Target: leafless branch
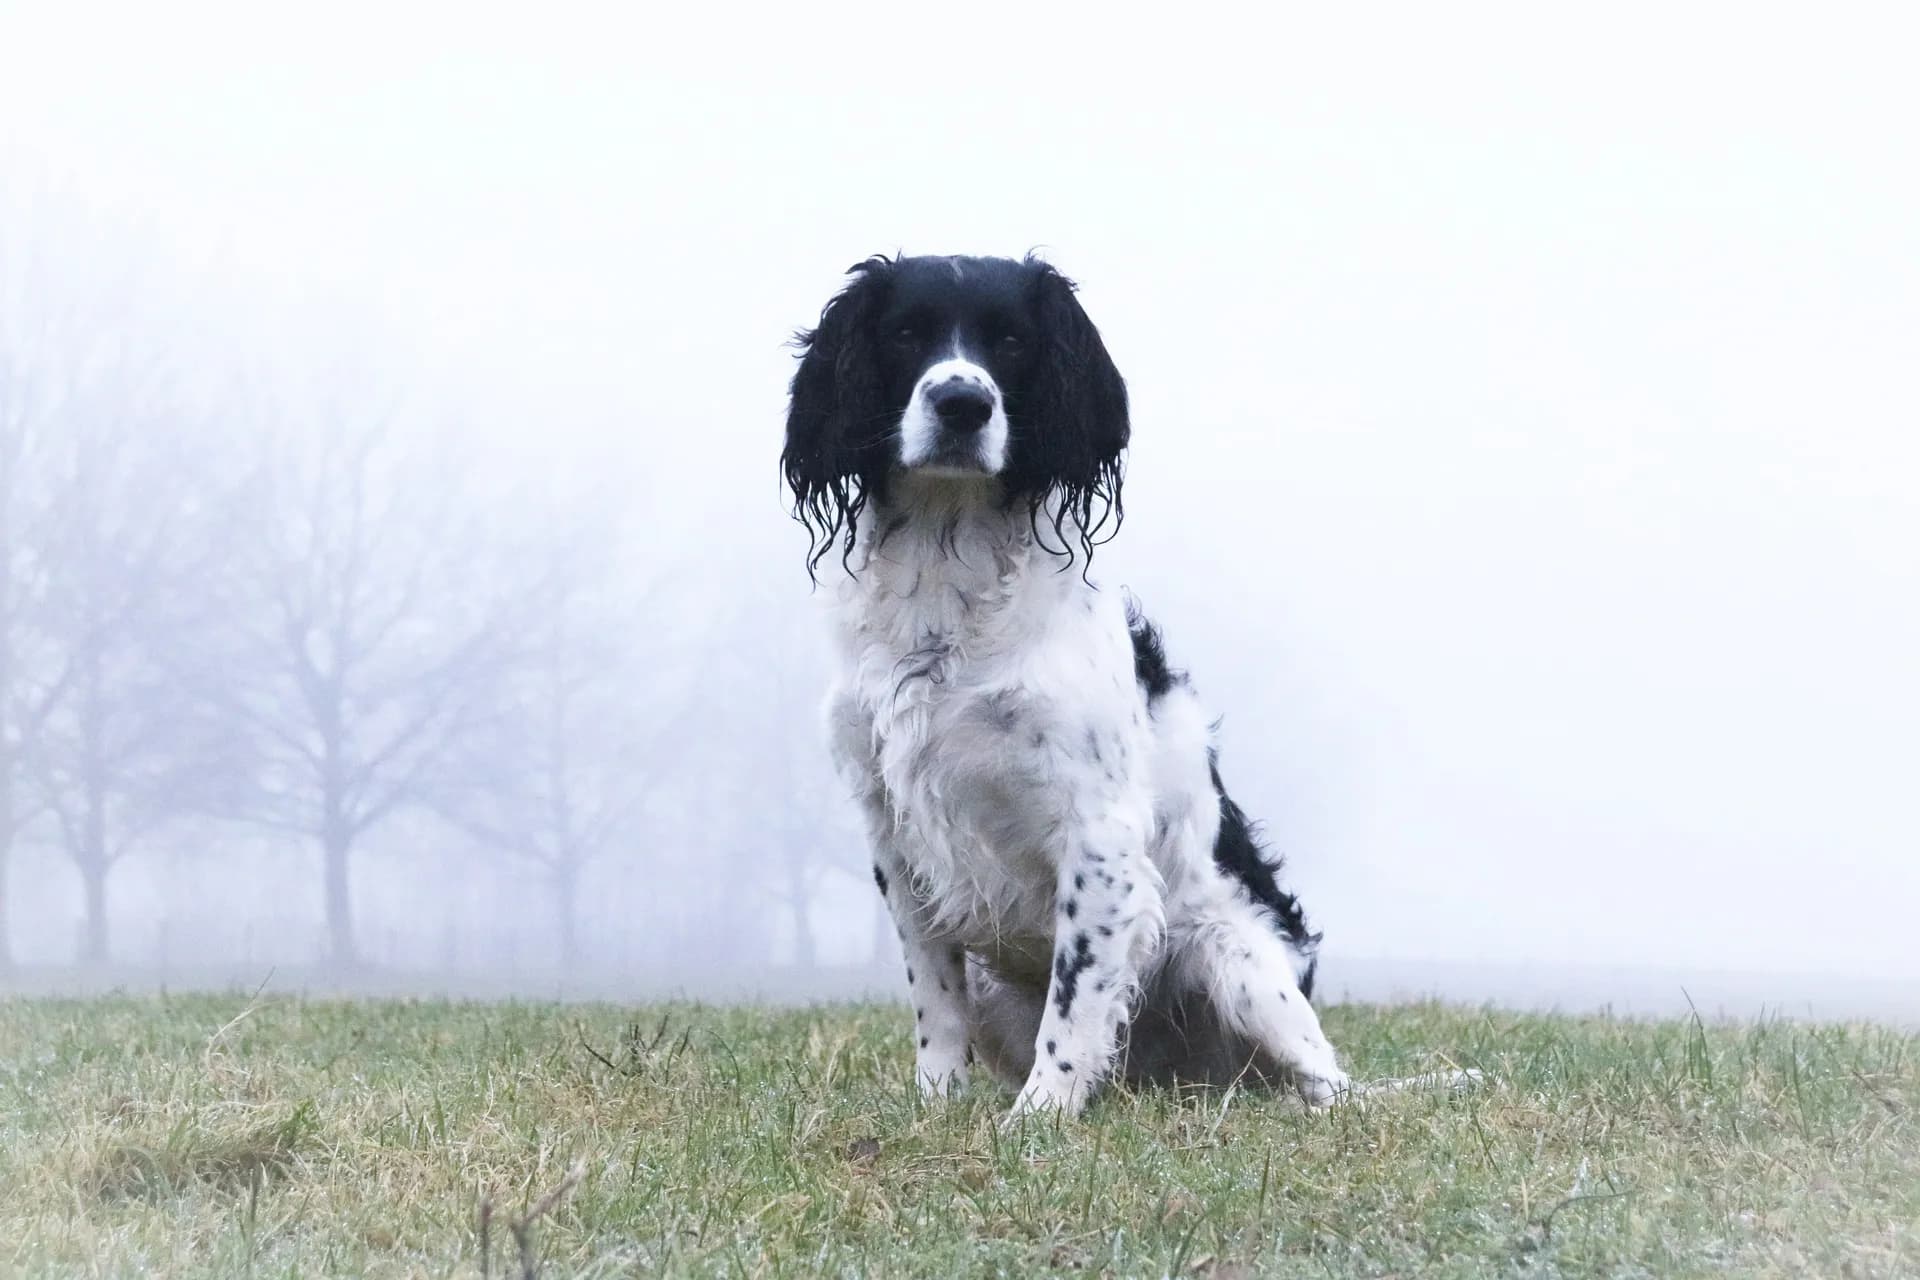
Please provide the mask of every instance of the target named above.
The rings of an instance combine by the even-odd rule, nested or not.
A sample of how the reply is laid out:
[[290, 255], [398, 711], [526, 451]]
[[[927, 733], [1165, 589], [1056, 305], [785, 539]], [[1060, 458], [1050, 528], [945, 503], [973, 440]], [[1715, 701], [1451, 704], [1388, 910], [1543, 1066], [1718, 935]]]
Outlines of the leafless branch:
[[537, 1280], [538, 1268], [532, 1244], [530, 1230], [533, 1223], [553, 1210], [578, 1184], [585, 1175], [586, 1163], [582, 1160], [575, 1163], [561, 1182], [552, 1188], [523, 1215], [509, 1226], [519, 1254], [521, 1280]]

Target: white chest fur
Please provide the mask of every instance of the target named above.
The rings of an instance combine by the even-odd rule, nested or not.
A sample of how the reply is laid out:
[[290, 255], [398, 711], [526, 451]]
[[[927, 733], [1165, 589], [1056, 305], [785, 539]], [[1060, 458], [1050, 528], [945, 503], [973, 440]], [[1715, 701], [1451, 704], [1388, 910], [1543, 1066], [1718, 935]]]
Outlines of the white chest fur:
[[940, 931], [973, 946], [1020, 950], [1033, 941], [1043, 965], [1061, 868], [1075, 851], [1062, 847], [1093, 820], [1145, 842], [1153, 817], [1144, 778], [1152, 763], [1146, 701], [1136, 682], [1123, 601], [1084, 582], [1079, 568], [1037, 546], [1026, 516], [976, 502], [873, 517], [884, 537], [869, 529], [851, 579], [838, 583], [835, 602], [841, 666], [831, 708], [838, 759], [894, 828], [892, 842]]

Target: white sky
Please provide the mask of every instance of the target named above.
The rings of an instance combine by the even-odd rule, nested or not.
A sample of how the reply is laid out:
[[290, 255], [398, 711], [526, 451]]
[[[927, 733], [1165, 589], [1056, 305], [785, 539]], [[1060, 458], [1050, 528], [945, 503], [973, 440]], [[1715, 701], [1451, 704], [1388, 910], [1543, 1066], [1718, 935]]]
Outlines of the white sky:
[[[1538, 5], [1477, 14], [1250, 15], [1201, 7], [1054, 20], [1033, 9], [884, 7], [838, 15], [556, 10], [511, 26], [462, 10], [329, 9], [304, 27], [232, 9], [0, 5], [0, 181], [33, 173], [123, 211], [225, 280], [280, 300], [374, 299], [383, 329], [456, 382], [480, 368], [505, 401], [489, 451], [616, 446], [662, 518], [737, 531], [804, 615], [799, 536], [783, 528], [773, 477], [791, 328], [811, 320], [847, 264], [875, 251], [1018, 253], [1038, 245], [1074, 277], [1132, 386], [1136, 415], [1128, 532], [1101, 556], [1147, 602], [1225, 720], [1227, 779], [1293, 854], [1296, 878], [1337, 946], [1353, 952], [1920, 974], [1920, 300], [1920, 25], [1900, 7], [1763, 21], [1748, 7], [1675, 13], [1608, 5], [1577, 24]], [[664, 483], [677, 463], [721, 450], [739, 478], [717, 493]]]

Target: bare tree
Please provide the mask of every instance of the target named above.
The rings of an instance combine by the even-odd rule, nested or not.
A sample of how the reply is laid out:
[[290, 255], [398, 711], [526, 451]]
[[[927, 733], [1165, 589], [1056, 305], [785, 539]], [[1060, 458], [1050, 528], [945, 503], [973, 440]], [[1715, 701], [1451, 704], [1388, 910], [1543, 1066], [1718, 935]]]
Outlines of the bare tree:
[[621, 585], [599, 570], [608, 560], [606, 545], [577, 544], [556, 556], [544, 589], [530, 595], [527, 646], [521, 664], [501, 683], [498, 712], [482, 731], [469, 735], [441, 785], [435, 808], [446, 820], [475, 840], [538, 871], [547, 885], [561, 965], [572, 969], [579, 960], [577, 901], [582, 876], [590, 864], [635, 840], [639, 807], [647, 789], [650, 763], [662, 746], [659, 723], [642, 724], [650, 690], [635, 677], [642, 647], [619, 592]]
[[762, 894], [787, 915], [793, 928], [795, 966], [811, 970], [820, 960], [813, 913], [823, 882], [846, 877], [870, 886], [871, 869], [863, 840], [847, 822], [851, 810], [825, 750], [820, 713], [823, 685], [825, 628], [812, 618], [796, 618], [791, 586], [763, 565], [741, 565], [735, 575], [742, 584], [763, 583], [740, 591], [734, 608], [716, 628], [729, 639], [713, 650], [705, 677], [727, 695], [706, 709], [702, 733], [729, 758], [712, 762], [734, 794], [729, 807], [750, 817], [750, 864]]
[[53, 626], [54, 590], [68, 575], [60, 557], [72, 551], [58, 472], [80, 398], [126, 343], [127, 274], [110, 255], [96, 254], [83, 211], [58, 207], [43, 183], [19, 182], [0, 197], [0, 969], [12, 964], [8, 874], [21, 838], [43, 813], [44, 794], [33, 783], [40, 773], [49, 721], [71, 690], [79, 667]]
[[[13, 956], [10, 928], [9, 875], [14, 849], [35, 813], [20, 788], [46, 719], [64, 687], [64, 677], [45, 649], [39, 625], [49, 570], [40, 542], [45, 517], [44, 490], [35, 471], [44, 439], [41, 416], [49, 392], [24, 345], [11, 307], [0, 307], [0, 973], [12, 968]], [[0, 290], [5, 289], [15, 264], [7, 255], [4, 238], [0, 238]]]
[[495, 578], [485, 517], [445, 442], [403, 432], [398, 405], [369, 398], [355, 379], [338, 378], [310, 401], [314, 415], [288, 413], [252, 436], [261, 464], [249, 480], [229, 563], [216, 581], [229, 639], [193, 684], [247, 747], [251, 764], [217, 806], [224, 813], [311, 838], [320, 855], [329, 960], [346, 968], [357, 964], [351, 876], [354, 854], [370, 831], [406, 807], [424, 803], [452, 745], [482, 726], [494, 703], [494, 685], [515, 654], [511, 585]]
[[778, 873], [769, 887], [790, 913], [794, 932], [794, 964], [808, 971], [818, 966], [818, 946], [813, 925], [813, 906], [822, 878], [846, 870], [846, 859], [831, 857], [830, 829], [823, 819], [819, 783], [832, 777], [829, 769], [816, 774], [805, 765], [824, 763], [825, 753], [818, 746], [817, 714], [818, 694], [809, 672], [797, 671], [784, 655], [768, 655], [757, 673], [769, 715], [786, 728], [786, 732], [761, 738], [762, 763], [757, 775], [766, 787], [764, 804]]
[[45, 634], [60, 656], [64, 695], [45, 717], [30, 769], [38, 796], [55, 821], [60, 843], [80, 874], [85, 902], [81, 961], [97, 965], [108, 957], [107, 887], [112, 868], [162, 824], [191, 810], [190, 800], [221, 763], [222, 745], [171, 673], [171, 648], [192, 644], [210, 620], [196, 587], [222, 547], [205, 536], [210, 494], [201, 489], [207, 477], [188, 410], [158, 352], [138, 353], [123, 343], [110, 360], [94, 365], [86, 386], [70, 398], [45, 460], [51, 495], [48, 542], [59, 571], [44, 595]]
[[700, 678], [710, 665], [719, 615], [685, 605], [707, 581], [661, 578], [650, 549], [631, 538], [630, 521], [639, 506], [628, 479], [615, 488], [601, 472], [580, 480], [576, 462], [555, 464], [537, 485], [529, 481], [515, 505], [522, 525], [522, 649], [499, 685], [496, 713], [470, 735], [441, 778], [435, 812], [469, 838], [537, 873], [547, 889], [560, 964], [571, 969], [581, 961], [578, 902], [583, 876], [594, 865], [616, 859], [674, 861], [647, 809], [665, 789], [684, 785], [694, 727], [706, 725], [722, 692]]

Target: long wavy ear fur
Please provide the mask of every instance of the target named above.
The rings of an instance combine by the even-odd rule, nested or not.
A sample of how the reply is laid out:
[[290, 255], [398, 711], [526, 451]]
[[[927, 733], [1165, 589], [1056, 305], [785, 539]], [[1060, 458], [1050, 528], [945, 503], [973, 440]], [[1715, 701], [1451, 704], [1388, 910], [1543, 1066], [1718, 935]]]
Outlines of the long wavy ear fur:
[[810, 533], [809, 574], [839, 541], [844, 566], [855, 547], [857, 519], [870, 498], [883, 496], [894, 424], [887, 417], [883, 379], [874, 344], [873, 323], [891, 285], [894, 261], [876, 256], [848, 269], [852, 279], [827, 305], [816, 328], [795, 335], [801, 361], [792, 382], [781, 470], [794, 498], [793, 515]]
[[[1076, 549], [1090, 560], [1095, 546], [1116, 534], [1122, 519], [1123, 456], [1130, 434], [1127, 393], [1123, 379], [1107, 352], [1097, 329], [1077, 300], [1073, 283], [1046, 262], [1029, 256], [1042, 347], [1035, 384], [1012, 424], [1018, 442], [1010, 458], [1009, 493], [1027, 501], [1041, 546], [1048, 543], [1038, 527], [1044, 518], [1051, 526], [1053, 549], [1073, 563]], [[1069, 519], [1078, 527], [1073, 535], [1066, 530]]]

